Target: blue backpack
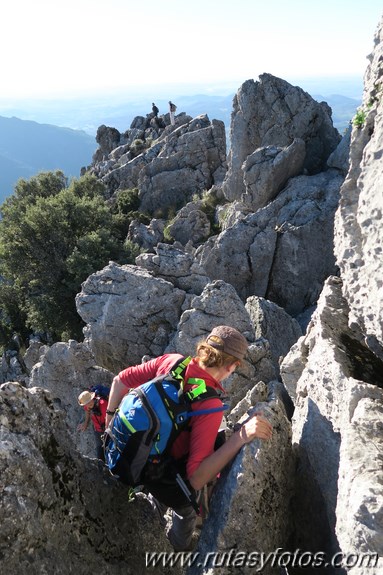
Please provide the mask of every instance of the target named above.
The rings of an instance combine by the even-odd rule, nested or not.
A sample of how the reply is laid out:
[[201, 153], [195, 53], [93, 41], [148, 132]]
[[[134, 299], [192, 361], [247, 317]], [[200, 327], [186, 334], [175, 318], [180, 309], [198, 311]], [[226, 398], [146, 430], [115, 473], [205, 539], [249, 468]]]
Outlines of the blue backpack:
[[116, 476], [124, 483], [131, 486], [136, 486], [144, 482], [145, 466], [153, 462], [157, 463], [169, 456], [170, 449], [174, 441], [181, 431], [185, 429], [191, 417], [226, 410], [227, 406], [198, 411], [191, 408], [193, 402], [215, 397], [219, 397], [217, 391], [206, 385], [204, 380], [195, 378], [189, 378], [188, 383], [197, 385], [189, 393], [183, 390], [184, 384], [183, 375], [191, 358], [187, 357], [178, 361], [168, 374], [162, 375], [129, 391], [123, 398], [120, 405], [104, 435], [104, 443], [105, 461], [112, 475]]
[[95, 393], [97, 397], [105, 399], [108, 399], [110, 391], [110, 388], [106, 386], [99, 384], [100, 385], [95, 385], [90, 387], [89, 389], [90, 391]]

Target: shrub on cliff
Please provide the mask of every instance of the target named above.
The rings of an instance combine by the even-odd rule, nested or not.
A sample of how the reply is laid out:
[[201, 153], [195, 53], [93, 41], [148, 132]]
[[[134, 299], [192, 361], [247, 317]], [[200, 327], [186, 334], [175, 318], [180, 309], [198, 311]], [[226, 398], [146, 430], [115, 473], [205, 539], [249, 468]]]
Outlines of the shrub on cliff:
[[81, 284], [89, 275], [105, 266], [112, 259], [126, 264], [127, 258], [122, 240], [114, 232], [113, 215], [103, 195], [104, 191], [103, 185], [91, 176], [87, 175], [77, 180], [73, 180], [69, 186], [63, 173], [58, 171], [39, 174], [28, 181], [19, 179], [12, 196], [7, 199], [1, 207], [0, 236], [0, 273], [2, 279], [0, 285], [1, 330], [3, 342], [15, 330], [25, 336], [30, 331], [41, 331], [50, 333], [54, 339], [81, 338], [83, 324], [75, 309], [75, 297], [81, 288]]

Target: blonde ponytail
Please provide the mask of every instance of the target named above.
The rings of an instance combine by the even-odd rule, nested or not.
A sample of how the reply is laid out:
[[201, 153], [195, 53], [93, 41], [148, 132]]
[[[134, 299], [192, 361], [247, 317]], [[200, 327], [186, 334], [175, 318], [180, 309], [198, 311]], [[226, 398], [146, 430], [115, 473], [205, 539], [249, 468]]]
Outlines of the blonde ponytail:
[[211, 346], [212, 345], [207, 344], [205, 340], [204, 340], [197, 345], [197, 355], [200, 362], [204, 368], [211, 368], [215, 367], [217, 368], [237, 362], [239, 360], [233, 356]]

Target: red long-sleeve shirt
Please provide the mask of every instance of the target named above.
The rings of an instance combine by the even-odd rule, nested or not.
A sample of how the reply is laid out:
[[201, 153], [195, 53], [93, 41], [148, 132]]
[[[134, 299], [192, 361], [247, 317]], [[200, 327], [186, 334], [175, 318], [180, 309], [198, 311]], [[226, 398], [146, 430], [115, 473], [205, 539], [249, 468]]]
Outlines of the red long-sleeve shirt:
[[[171, 450], [171, 454], [176, 460], [188, 454], [187, 461], [187, 474], [189, 478], [199, 466], [203, 460], [213, 453], [214, 445], [222, 418], [223, 411], [191, 417], [191, 431], [183, 431], [175, 441]], [[134, 388], [153, 379], [154, 377], [168, 373], [177, 361], [183, 357], [179, 354], [165, 354], [142, 364], [130, 367], [120, 372], [119, 377], [122, 383], [129, 388]], [[224, 393], [224, 391], [219, 382], [198, 365], [197, 359], [193, 358], [187, 366], [184, 378], [185, 382], [185, 391], [192, 389], [193, 385], [188, 384], [188, 378], [194, 378], [204, 379], [206, 385]], [[222, 402], [218, 397], [195, 402], [191, 405], [193, 410], [216, 408], [222, 406]]]
[[[108, 402], [105, 398], [97, 398], [96, 400], [98, 404], [98, 410], [94, 411], [90, 409], [90, 415], [95, 431], [100, 433], [105, 431], [105, 425], [106, 413]], [[83, 410], [88, 411], [85, 405]]]

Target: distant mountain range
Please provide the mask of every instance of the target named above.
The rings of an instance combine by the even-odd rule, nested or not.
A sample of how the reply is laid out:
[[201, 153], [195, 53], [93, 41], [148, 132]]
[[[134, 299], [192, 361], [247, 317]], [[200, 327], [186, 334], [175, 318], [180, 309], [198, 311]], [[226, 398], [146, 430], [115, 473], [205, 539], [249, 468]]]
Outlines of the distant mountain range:
[[[98, 127], [102, 124], [116, 128], [121, 132], [128, 130], [135, 116], [144, 116], [151, 112], [151, 102], [141, 98], [124, 99], [121, 97], [109, 100], [92, 98], [87, 100], [55, 101], [26, 104], [24, 108], [8, 107], [7, 112], [26, 118], [22, 120], [17, 117], [0, 117], [0, 204], [12, 193], [18, 178], [29, 178], [39, 172], [61, 169], [68, 178], [79, 177], [81, 168], [90, 164], [97, 145], [95, 138]], [[229, 131], [234, 93], [227, 95], [208, 95], [204, 94], [182, 95], [173, 100], [177, 106], [177, 113], [184, 112], [193, 117], [206, 113], [210, 119], [218, 119], [223, 121]], [[326, 96], [310, 94], [316, 101], [326, 101], [332, 109], [334, 126], [343, 134], [362, 100], [337, 94]], [[168, 100], [163, 97], [155, 100], [161, 115], [168, 112]], [[42, 119], [51, 123], [38, 123]], [[58, 127], [64, 125], [70, 127]]]
[[23, 120], [14, 117], [10, 118], [0, 117], [0, 203], [13, 192], [15, 184], [19, 178], [28, 179], [32, 176], [42, 171], [51, 171], [61, 169], [68, 178], [79, 177], [81, 168], [91, 164], [93, 154], [98, 147], [94, 137], [83, 131]]

